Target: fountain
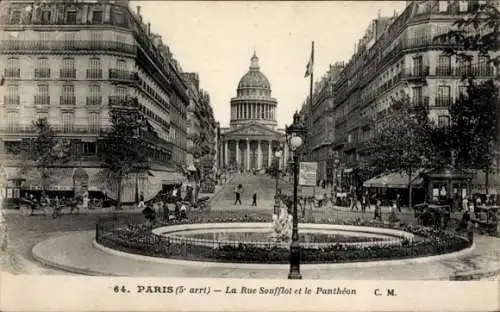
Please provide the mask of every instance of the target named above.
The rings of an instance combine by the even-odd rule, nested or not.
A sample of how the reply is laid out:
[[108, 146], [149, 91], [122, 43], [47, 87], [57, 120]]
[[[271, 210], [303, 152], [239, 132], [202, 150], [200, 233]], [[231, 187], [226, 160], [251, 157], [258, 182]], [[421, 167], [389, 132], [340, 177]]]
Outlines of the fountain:
[[275, 242], [291, 242], [292, 228], [293, 216], [288, 213], [288, 209], [281, 199], [280, 201], [279, 212], [278, 214], [273, 214], [272, 220], [272, 228], [273, 230], [271, 234], [271, 240]]

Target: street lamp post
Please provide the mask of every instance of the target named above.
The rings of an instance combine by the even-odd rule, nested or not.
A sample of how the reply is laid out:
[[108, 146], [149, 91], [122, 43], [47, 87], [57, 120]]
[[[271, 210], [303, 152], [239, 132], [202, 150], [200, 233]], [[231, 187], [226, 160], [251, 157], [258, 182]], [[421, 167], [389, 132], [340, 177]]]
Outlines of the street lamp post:
[[293, 174], [294, 178], [293, 189], [293, 210], [292, 239], [290, 250], [290, 269], [288, 279], [301, 279], [302, 277], [300, 271], [300, 247], [298, 231], [297, 200], [298, 202], [297, 196], [299, 177], [299, 153], [298, 149], [303, 143], [303, 139], [302, 137], [306, 131], [300, 120], [300, 115], [296, 112], [293, 117], [293, 123], [290, 127], [286, 127], [286, 135], [287, 143], [290, 147], [293, 153]]
[[275, 151], [275, 199], [274, 212], [277, 216], [279, 214], [280, 202], [279, 198], [278, 197], [278, 193], [279, 173], [279, 162], [281, 155], [281, 149], [279, 146]]

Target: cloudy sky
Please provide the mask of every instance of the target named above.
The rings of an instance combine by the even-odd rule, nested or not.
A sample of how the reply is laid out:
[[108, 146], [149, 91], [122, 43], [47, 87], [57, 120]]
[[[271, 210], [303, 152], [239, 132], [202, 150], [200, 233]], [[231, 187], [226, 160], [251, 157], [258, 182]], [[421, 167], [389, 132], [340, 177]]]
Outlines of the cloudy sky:
[[395, 11], [401, 13], [405, 6], [405, 1], [345, 1], [315, 2], [212, 2], [130, 1], [133, 11], [139, 4], [145, 22], [150, 21], [152, 31], [160, 34], [179, 62], [184, 71], [198, 72], [200, 77], [200, 86], [209, 92], [217, 119], [223, 127], [228, 125], [230, 116], [230, 98], [234, 97], [239, 79], [247, 72], [254, 48], [260, 60], [261, 70], [271, 82], [272, 94], [278, 101], [278, 122], [280, 127], [290, 123], [294, 111], [300, 107], [309, 91], [309, 80], [304, 78], [305, 68], [311, 51], [311, 41], [315, 41], [315, 79], [321, 77], [333, 62], [349, 60], [354, 50], [354, 45], [364, 34], [371, 20], [377, 17], [379, 11], [382, 16], [392, 16]]

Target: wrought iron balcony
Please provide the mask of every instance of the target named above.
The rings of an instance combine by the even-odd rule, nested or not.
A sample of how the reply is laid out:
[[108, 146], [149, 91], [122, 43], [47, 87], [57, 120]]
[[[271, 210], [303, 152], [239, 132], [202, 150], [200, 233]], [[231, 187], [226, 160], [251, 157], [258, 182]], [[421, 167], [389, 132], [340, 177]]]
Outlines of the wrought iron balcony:
[[109, 77], [110, 79], [123, 80], [131, 81], [136, 80], [136, 76], [137, 77], [135, 73], [130, 71], [118, 69], [109, 69]]
[[435, 100], [433, 107], [444, 107], [448, 108], [453, 102], [453, 98], [449, 97], [436, 97]]
[[436, 66], [435, 71], [435, 75], [438, 76], [454, 76], [454, 72], [452, 67], [448, 66]]
[[51, 72], [50, 68], [35, 68], [35, 78], [50, 78], [51, 74]]
[[87, 69], [87, 79], [102, 79], [103, 77], [102, 73], [102, 69]]
[[[64, 125], [51, 125], [52, 129], [57, 133], [69, 133], [77, 135], [76, 136], [89, 134], [94, 135], [98, 135], [107, 130], [100, 125], [86, 124], [66, 124]], [[26, 133], [31, 133], [35, 132], [33, 125], [29, 124], [24, 124], [14, 123], [12, 124], [0, 125], [0, 133], [17, 133], [21, 134]]]
[[7, 78], [20, 78], [20, 68], [5, 68], [4, 71], [4, 77]]
[[98, 106], [102, 105], [102, 97], [100, 96], [88, 96], [86, 99], [86, 104], [89, 106]]
[[10, 123], [7, 124], [4, 124], [0, 125], [0, 133], [21, 133], [19, 134], [26, 133], [30, 133], [34, 132], [34, 127], [30, 124]]
[[460, 77], [465, 76], [486, 77], [492, 77], [496, 74], [494, 74], [494, 69], [493, 67], [486, 64], [482, 64], [480, 65], [459, 66], [455, 68], [455, 75]]
[[75, 50], [84, 51], [95, 50], [106, 51], [121, 52], [129, 54], [136, 54], [136, 46], [132, 44], [127, 44], [122, 42], [91, 40], [50, 40], [46, 41], [36, 40], [0, 40], [0, 51], [38, 51], [42, 50], [59, 51]]
[[127, 96], [109, 96], [108, 103], [109, 106], [122, 107], [126, 108], [127, 107], [131, 107], [132, 103], [134, 103], [134, 98]]
[[412, 99], [410, 103], [411, 106], [414, 107], [428, 107], [429, 105], [429, 97], [427, 96], [423, 96], [425, 97], [416, 98]]
[[64, 96], [60, 96], [60, 105], [76, 105], [76, 97], [74, 96], [62, 95]]
[[74, 68], [72, 69], [61, 69], [60, 72], [60, 78], [65, 79], [75, 79], [76, 77], [76, 69]]
[[424, 78], [429, 75], [429, 66], [419, 66], [421, 67], [406, 68], [402, 74], [403, 77], [407, 79], [417, 79]]
[[20, 97], [18, 96], [4, 96], [4, 105], [20, 105]]
[[39, 95], [35, 95], [34, 100], [34, 104], [37, 105], [50, 105], [50, 96]]

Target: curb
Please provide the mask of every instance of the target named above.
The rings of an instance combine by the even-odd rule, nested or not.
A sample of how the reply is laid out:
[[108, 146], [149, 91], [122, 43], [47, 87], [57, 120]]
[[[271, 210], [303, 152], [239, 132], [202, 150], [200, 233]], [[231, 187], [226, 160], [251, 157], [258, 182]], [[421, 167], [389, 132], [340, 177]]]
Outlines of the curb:
[[[237, 263], [229, 263], [202, 261], [182, 260], [158, 257], [147, 256], [116, 250], [100, 244], [94, 239], [92, 244], [96, 248], [111, 255], [123, 257], [134, 260], [159, 263], [164, 264], [203, 267], [213, 267], [231, 269], [253, 269], [264, 270], [285, 269], [289, 268], [289, 264], [259, 264]], [[451, 258], [456, 258], [463, 257], [471, 253], [475, 248], [475, 243], [471, 247], [455, 252], [441, 255], [404, 259], [377, 261], [343, 263], [309, 264], [302, 264], [301, 268], [305, 270], [312, 269], [339, 269], [366, 268], [399, 265], [409, 265], [434, 262]], [[449, 276], [445, 278], [451, 278]]]
[[[53, 261], [48, 260], [40, 255], [37, 250], [37, 246], [41, 243], [37, 243], [31, 250], [32, 255], [35, 260], [43, 265], [63, 271], [80, 275], [93, 276], [124, 276], [122, 275], [102, 272], [94, 270], [75, 267], [70, 266], [61, 264]], [[42, 243], [46, 241], [42, 241]]]

